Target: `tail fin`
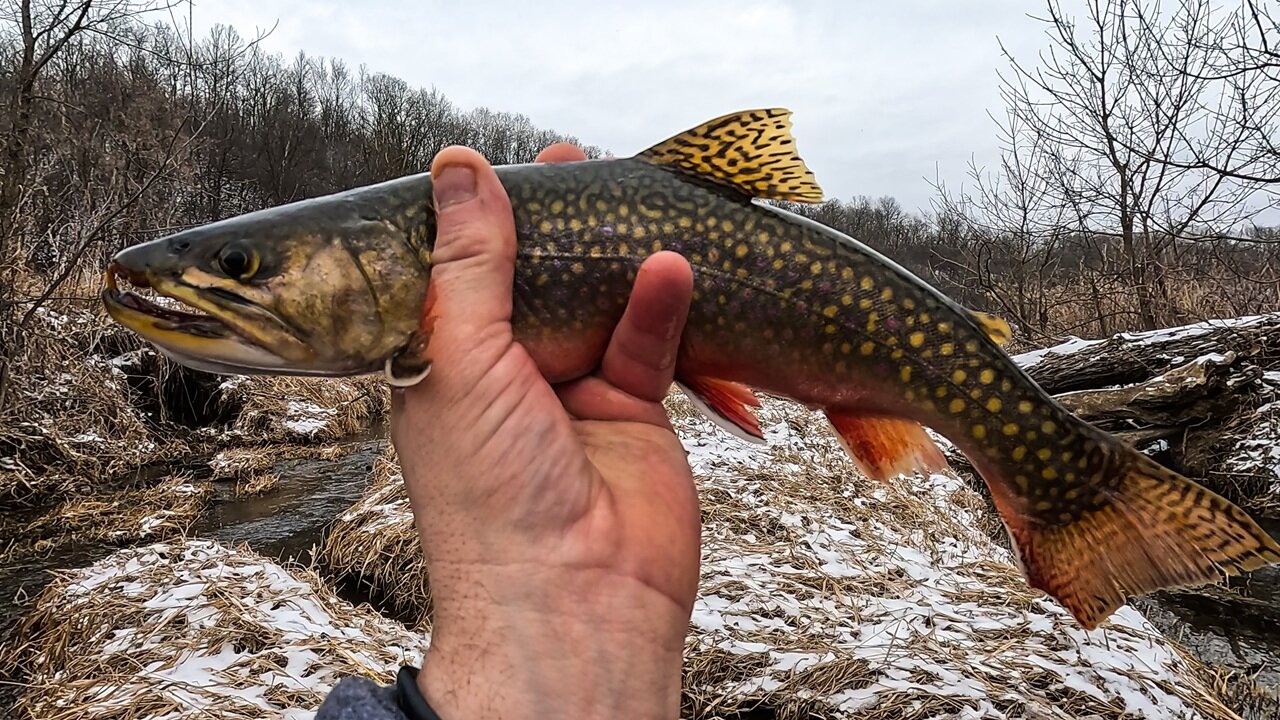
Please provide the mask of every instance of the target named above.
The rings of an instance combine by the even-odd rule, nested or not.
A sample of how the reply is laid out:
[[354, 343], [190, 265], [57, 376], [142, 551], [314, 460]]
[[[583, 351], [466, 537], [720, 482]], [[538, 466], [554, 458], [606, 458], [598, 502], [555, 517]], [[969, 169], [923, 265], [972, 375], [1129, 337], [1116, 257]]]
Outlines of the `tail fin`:
[[1130, 597], [1165, 588], [1201, 585], [1280, 561], [1280, 546], [1241, 509], [1214, 493], [1111, 438], [1094, 436], [1094, 440], [1081, 442], [1080, 462], [1069, 466], [1078, 472], [1061, 472], [1063, 452], [1035, 472], [1035, 485], [1027, 480], [1034, 468], [1016, 468], [1015, 482], [988, 482], [1029, 583], [1056, 598], [1086, 630], [1095, 628]]

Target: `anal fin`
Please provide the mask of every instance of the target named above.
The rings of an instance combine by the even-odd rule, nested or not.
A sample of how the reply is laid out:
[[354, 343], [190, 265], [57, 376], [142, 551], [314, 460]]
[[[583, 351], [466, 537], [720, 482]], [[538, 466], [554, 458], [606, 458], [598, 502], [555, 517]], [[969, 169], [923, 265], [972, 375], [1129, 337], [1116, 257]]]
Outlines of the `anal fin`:
[[909, 474], [915, 471], [926, 473], [942, 471], [950, 467], [940, 449], [919, 423], [901, 418], [840, 413], [828, 410], [826, 415], [842, 444], [856, 465], [871, 479], [884, 482], [900, 474]]
[[742, 440], [757, 444], [763, 444], [764, 438], [758, 419], [750, 408], [760, 406], [759, 400], [749, 388], [737, 383], [711, 378], [684, 378], [676, 381], [681, 390], [702, 413], [723, 429]]

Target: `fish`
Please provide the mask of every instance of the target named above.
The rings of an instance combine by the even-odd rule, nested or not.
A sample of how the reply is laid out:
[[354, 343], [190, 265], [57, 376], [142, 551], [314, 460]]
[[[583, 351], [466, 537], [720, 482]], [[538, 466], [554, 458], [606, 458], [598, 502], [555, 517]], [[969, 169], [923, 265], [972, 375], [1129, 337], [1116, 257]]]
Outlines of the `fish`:
[[[694, 269], [693, 298], [676, 363], [675, 383], [711, 420], [743, 441], [765, 441], [755, 409], [759, 393], [786, 398], [823, 413], [857, 467], [875, 481], [944, 470], [949, 464], [926, 427], [948, 439], [971, 463], [986, 484], [1028, 584], [1055, 599], [1085, 629], [1094, 629], [1130, 598], [1164, 588], [1198, 586], [1280, 561], [1280, 546], [1237, 506], [1070, 413], [1034, 382], [1003, 349], [1012, 332], [1003, 320], [962, 306], [882, 254], [842, 233], [782, 208], [779, 202], [822, 203], [824, 193], [796, 146], [789, 109], [764, 108], [724, 114], [629, 157], [495, 167], [511, 201], [518, 241], [512, 319], [514, 334], [550, 382], [565, 382], [596, 370], [643, 260], [660, 250], [680, 253]], [[384, 373], [393, 385], [414, 385], [430, 370], [424, 315], [436, 228], [430, 173], [422, 173], [228, 218], [126, 248], [111, 258], [101, 298], [110, 316], [183, 365], [213, 373], [337, 376]], [[184, 305], [158, 304], [137, 290], [146, 290]]]

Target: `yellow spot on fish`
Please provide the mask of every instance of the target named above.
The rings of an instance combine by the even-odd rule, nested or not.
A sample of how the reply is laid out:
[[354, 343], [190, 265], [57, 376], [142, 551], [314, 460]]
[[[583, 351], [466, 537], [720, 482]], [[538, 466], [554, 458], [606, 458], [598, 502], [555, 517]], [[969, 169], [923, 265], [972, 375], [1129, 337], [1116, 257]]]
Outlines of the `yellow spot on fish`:
[[839, 329], [838, 325], [831, 324], [827, 324], [825, 327], [826, 334], [832, 335], [837, 333]]
[[643, 225], [636, 225], [633, 230], [633, 234], [637, 239], [645, 237], [647, 233], [646, 227]]
[[980, 440], [985, 438], [987, 429], [985, 425], [980, 424], [972, 425], [971, 432], [973, 437]]
[[552, 202], [550, 206], [550, 212], [553, 214], [559, 214], [564, 211], [565, 205], [562, 200], [557, 199]]
[[874, 280], [869, 276], [864, 276], [860, 282], [860, 287], [864, 290], [870, 290], [874, 288]]
[[1021, 491], [1025, 493], [1029, 490], [1029, 479], [1024, 475], [1019, 474], [1015, 476], [1014, 480]]
[[539, 228], [540, 232], [546, 234], [552, 232], [553, 228], [552, 222], [549, 219], [541, 221]]
[[1056, 428], [1056, 424], [1052, 421], [1044, 421], [1041, 425], [1041, 431], [1046, 434], [1052, 434]]
[[841, 278], [846, 281], [852, 280], [854, 276], [854, 272], [852, 268], [845, 267], [841, 269]]
[[1031, 413], [1033, 409], [1033, 403], [1027, 400], [1023, 400], [1018, 402], [1018, 410], [1020, 413], [1027, 414]]
[[952, 324], [948, 321], [945, 321], [938, 323], [937, 328], [940, 333], [950, 333], [952, 328]]
[[772, 264], [773, 269], [778, 270], [782, 270], [785, 266], [785, 261], [781, 259], [775, 259]]
[[1012, 458], [1016, 461], [1020, 461], [1023, 460], [1026, 454], [1027, 450], [1025, 446], [1020, 445], [1015, 447], [1011, 454]]
[[1058, 474], [1055, 468], [1051, 467], [1048, 467], [1043, 470], [1041, 474], [1043, 479], [1052, 481], [1057, 479]]
[[980, 382], [984, 384], [991, 384], [995, 378], [995, 370], [988, 368], [982, 370], [979, 375]]
[[934, 393], [936, 397], [940, 398], [945, 397], [948, 393], [949, 389], [945, 386], [940, 386], [935, 389]]
[[1007, 436], [1012, 436], [1016, 435], [1019, 431], [1019, 426], [1015, 423], [1010, 422], [1005, 424], [1002, 429], [1003, 434]]
[[731, 220], [725, 219], [727, 220], [722, 221], [721, 226], [724, 232], [729, 233], [733, 232], [735, 227]]
[[880, 299], [887, 302], [893, 298], [893, 290], [887, 287], [882, 290], [880, 295]]
[[1087, 468], [1088, 464], [1088, 457], [1081, 457], [1077, 463], [1077, 467], [1082, 470]]
[[841, 353], [845, 354], [849, 354], [852, 350], [852, 346], [850, 342], [845, 342], [840, 345], [840, 349]]
[[661, 240], [654, 240], [651, 245], [651, 251], [655, 253], [662, 251], [663, 244]]
[[620, 205], [617, 209], [618, 214], [622, 217], [626, 217], [630, 214], [630, 210], [629, 206], [624, 204], [625, 205]]
[[910, 298], [905, 298], [900, 302], [904, 309], [909, 310], [913, 310], [916, 305], [915, 301]]
[[569, 222], [569, 226], [570, 230], [575, 231], [579, 231], [583, 229], [583, 224], [581, 220], [577, 218], [571, 218]]
[[689, 229], [692, 225], [692, 220], [688, 217], [683, 217], [678, 218], [677, 222], [680, 227], [684, 229]]
[[967, 378], [967, 373], [963, 370], [958, 369], [953, 372], [952, 377], [952, 381], [957, 384], [961, 384], [965, 382]]
[[875, 331], [879, 317], [878, 313], [873, 311], [868, 315], [868, 319], [866, 327], [867, 332], [871, 332]]
[[841, 297], [841, 303], [846, 306], [852, 305], [853, 300], [853, 296], [846, 294]]
[[965, 407], [965, 400], [957, 398], [950, 401], [948, 408], [950, 412], [954, 414], [962, 412]]
[[996, 397], [993, 397], [987, 400], [986, 406], [987, 410], [992, 413], [999, 413], [1002, 407], [1002, 403], [1000, 399]]
[[720, 294], [717, 299], [718, 304], [722, 305], [726, 305], [728, 302], [726, 295]]
[[943, 344], [939, 346], [939, 354], [943, 356], [951, 356], [954, 352], [954, 343], [943, 343]]
[[972, 353], [976, 353], [979, 348], [978, 342], [974, 340], [970, 340], [965, 343], [965, 348], [966, 352]]
[[838, 313], [838, 308], [834, 305], [830, 305], [823, 309], [823, 313], [827, 318], [832, 318]]
[[1047, 448], [1042, 448], [1037, 451], [1037, 456], [1040, 460], [1044, 461], [1048, 461], [1052, 455], [1052, 451]]
[[538, 276], [535, 282], [537, 286], [543, 286], [549, 282], [549, 278], [548, 274], [544, 273]]
[[918, 319], [921, 324], [928, 324], [931, 320], [931, 316], [927, 313], [923, 312], [918, 314]]
[[909, 342], [912, 347], [919, 348], [924, 344], [925, 336], [923, 332], [914, 332], [909, 337]]
[[811, 273], [815, 274], [820, 274], [822, 270], [822, 265], [820, 261], [815, 261], [810, 265], [810, 269]]
[[574, 274], [580, 274], [584, 272], [584, 265], [580, 262], [572, 264], [571, 269]]
[[898, 360], [904, 357], [904, 351], [901, 349], [894, 349], [890, 354], [891, 359]]
[[933, 356], [933, 350], [930, 348], [924, 348], [920, 353], [920, 357], [923, 359], [931, 359]]
[[807, 290], [812, 289], [813, 285], [813, 281], [809, 279], [804, 279], [806, 280], [801, 281], [800, 286], [803, 289]]
[[900, 368], [900, 377], [901, 381], [905, 383], [910, 381], [912, 370], [911, 366], [905, 366], [905, 365]]
[[744, 243], [739, 243], [735, 249], [735, 253], [736, 257], [741, 258], [745, 257], [748, 254], [749, 250], [748, 246]]
[[792, 242], [787, 241], [783, 241], [779, 247], [780, 252], [787, 253], [792, 252], [793, 248]]
[[873, 301], [868, 298], [864, 298], [859, 301], [859, 308], [862, 310], [866, 310], [870, 309], [873, 305]]
[[870, 356], [874, 351], [875, 347], [875, 343], [871, 341], [866, 341], [861, 344], [859, 348], [860, 354], [864, 356]]

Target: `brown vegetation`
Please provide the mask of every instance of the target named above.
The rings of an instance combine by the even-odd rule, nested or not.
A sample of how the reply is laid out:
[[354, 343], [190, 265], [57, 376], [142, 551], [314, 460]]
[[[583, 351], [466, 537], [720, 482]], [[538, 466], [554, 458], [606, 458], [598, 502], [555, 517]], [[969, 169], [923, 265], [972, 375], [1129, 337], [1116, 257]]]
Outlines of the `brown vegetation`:
[[367, 606], [354, 607], [339, 598], [308, 568], [284, 568], [244, 548], [230, 549], [208, 541], [191, 540], [122, 551], [87, 569], [62, 574], [35, 600], [33, 612], [0, 649], [0, 672], [8, 675], [21, 668], [28, 684], [16, 707], [16, 716], [36, 720], [134, 720], [194, 712], [209, 720], [257, 720], [280, 717], [286, 709], [314, 710], [338, 678], [355, 675], [390, 683], [400, 663], [420, 663], [424, 638], [372, 612]]
[[[1177, 701], [1209, 718], [1236, 718], [1208, 688], [1203, 669], [1126, 610], [1099, 633], [1084, 634], [1063, 611], [1026, 586], [1009, 557], [990, 544], [983, 530], [992, 520], [981, 497], [945, 477], [885, 486], [860, 478], [819, 415], [786, 403], [767, 401], [761, 418], [770, 435], [769, 447], [749, 450], [703, 421], [687, 402], [673, 395], [666, 403], [690, 451], [703, 506], [703, 576], [686, 651], [685, 718], [730, 718], [761, 713], [787, 720], [815, 717], [899, 718], [952, 716], [985, 701], [1012, 715], [1032, 717], [1055, 708], [1071, 717], [1122, 718], [1129, 711], [1117, 683], [1155, 703]], [[429, 627], [430, 597], [407, 497], [390, 452], [378, 462], [367, 496], [338, 520], [320, 552], [327, 568], [370, 585], [379, 600]], [[1155, 652], [1133, 667], [1123, 665], [1129, 652]], [[860, 692], [867, 700], [856, 712], [850, 710]], [[1100, 694], [1080, 691], [1081, 682], [1096, 686]]]

